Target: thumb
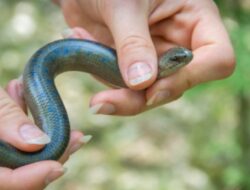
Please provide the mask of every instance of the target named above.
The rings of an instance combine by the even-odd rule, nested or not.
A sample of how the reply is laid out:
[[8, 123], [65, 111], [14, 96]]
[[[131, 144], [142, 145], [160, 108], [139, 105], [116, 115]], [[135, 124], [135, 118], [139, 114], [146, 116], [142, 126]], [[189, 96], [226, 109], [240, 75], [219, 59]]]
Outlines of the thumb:
[[11, 99], [7, 93], [0, 87], [0, 139], [12, 145], [21, 150], [26, 151], [34, 151], [42, 148], [44, 144], [47, 144], [50, 140], [48, 136], [44, 133], [28, 119], [23, 110], [17, 105], [15, 101]]
[[114, 3], [107, 3], [106, 6], [105, 13], [108, 13], [106, 17], [105, 16], [105, 21], [112, 33], [117, 51], [118, 55], [119, 66], [124, 80], [127, 85], [132, 89], [136, 90], [140, 90], [145, 88], [149, 86], [155, 81], [157, 74], [157, 57], [156, 53], [150, 34], [148, 24], [148, 8], [147, 1], [114, 1]]

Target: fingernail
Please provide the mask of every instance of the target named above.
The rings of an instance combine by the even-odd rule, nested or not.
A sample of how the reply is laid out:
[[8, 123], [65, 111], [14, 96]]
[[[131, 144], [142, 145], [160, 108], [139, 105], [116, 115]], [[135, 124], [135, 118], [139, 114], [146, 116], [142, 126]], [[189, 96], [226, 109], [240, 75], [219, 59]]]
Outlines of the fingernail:
[[61, 34], [62, 34], [63, 38], [68, 38], [73, 37], [74, 33], [72, 29], [68, 28], [64, 30], [63, 30]]
[[50, 137], [39, 129], [39, 128], [33, 125], [26, 124], [22, 126], [21, 126], [19, 130], [19, 132], [22, 138], [26, 143], [31, 144], [36, 144], [41, 145], [48, 144], [50, 141]]
[[159, 103], [165, 100], [170, 96], [170, 92], [166, 90], [161, 90], [157, 92], [147, 101], [146, 105], [148, 106]]
[[78, 150], [83, 146], [83, 143], [79, 143], [81, 142], [78, 143], [74, 145], [70, 148], [69, 153], [70, 155], [74, 153]]
[[52, 170], [49, 174], [45, 180], [45, 184], [47, 185], [53, 181], [60, 177], [64, 174], [66, 173], [67, 169], [68, 168], [62, 167], [61, 168], [55, 169]]
[[21, 75], [16, 79], [21, 83], [23, 83], [23, 75]]
[[69, 154], [72, 154], [78, 150], [84, 145], [82, 144], [86, 144], [92, 139], [92, 135], [84, 135], [80, 140], [79, 138], [79, 142], [72, 146], [69, 151]]
[[92, 135], [85, 135], [80, 139], [80, 143], [81, 142], [85, 144], [89, 142], [92, 138]]
[[109, 103], [100, 103], [95, 105], [94, 105], [90, 107], [89, 111], [91, 112], [89, 113], [96, 114], [102, 114], [109, 115], [115, 113], [116, 109], [114, 105]]
[[149, 80], [152, 76], [152, 71], [151, 67], [147, 64], [142, 62], [137, 62], [139, 63], [135, 63], [129, 67], [128, 72], [128, 78], [130, 85], [134, 86], [144, 82], [145, 81]]

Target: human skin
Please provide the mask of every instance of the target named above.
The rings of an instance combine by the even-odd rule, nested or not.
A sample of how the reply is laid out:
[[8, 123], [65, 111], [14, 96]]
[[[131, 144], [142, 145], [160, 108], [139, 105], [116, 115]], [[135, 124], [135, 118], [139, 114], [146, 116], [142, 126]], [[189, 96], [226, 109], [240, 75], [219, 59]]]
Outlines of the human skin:
[[[235, 59], [233, 49], [227, 33], [223, 25], [217, 8], [211, 0], [129, 0], [64, 0], [57, 2], [60, 6], [67, 22], [72, 29], [68, 37], [82, 38], [95, 40], [115, 48], [118, 54], [119, 64], [124, 80], [131, 89], [111, 89], [98, 93], [91, 99], [90, 106], [94, 113], [120, 115], [134, 115], [163, 104], [177, 99], [187, 90], [201, 83], [225, 78], [232, 74], [235, 66]], [[43, 133], [28, 119], [22, 93], [22, 84], [17, 80], [12, 80], [5, 89], [0, 88], [0, 138], [23, 151], [33, 151], [41, 149], [46, 142], [39, 140], [34, 142], [34, 138], [44, 137]], [[44, 161], [28, 165], [14, 170], [0, 167], [0, 189], [7, 190], [17, 190], [42, 189], [50, 182], [63, 175], [64, 171], [62, 165], [73, 151], [80, 145], [83, 134], [77, 131], [72, 131], [69, 146], [60, 161]], [[192, 50], [194, 54], [194, 59], [189, 65], [167, 78], [156, 81], [157, 71], [157, 57], [172, 46], [183, 46]], [[129, 70], [130, 66], [136, 63], [140, 64]], [[135, 77], [139, 77], [139, 83], [135, 83]], [[24, 125], [26, 130], [21, 130]]]
[[[71, 37], [96, 40], [109, 46], [113, 47], [117, 50], [119, 65], [124, 80], [130, 89], [109, 89], [98, 93], [93, 96], [90, 103], [91, 110], [95, 113], [100, 114], [125, 115], [135, 115], [147, 110], [180, 98], [185, 91], [199, 84], [206, 82], [225, 78], [231, 75], [234, 70], [235, 64], [235, 58], [233, 48], [215, 3], [211, 0], [125, 0], [64, 0], [60, 1], [54, 0], [60, 6], [66, 21], [71, 29], [67, 31], [67, 37]], [[169, 77], [156, 81], [157, 71], [157, 58], [172, 46], [183, 46], [192, 50], [194, 55], [192, 62], [188, 65]]]
[[[0, 87], [0, 139], [5, 141], [21, 150], [31, 152], [41, 149], [47, 142], [46, 135], [36, 126], [33, 123], [26, 115], [26, 109], [23, 97], [22, 82], [17, 79], [10, 81], [6, 88], [4, 89]], [[47, 185], [61, 176], [65, 173], [65, 169], [63, 165], [68, 159], [71, 154], [72, 154], [84, 144], [84, 135], [78, 131], [72, 131], [69, 144], [64, 154], [59, 161], [43, 161], [21, 167], [13, 170], [5, 167], [0, 167], [0, 190], [40, 190], [44, 189]]]

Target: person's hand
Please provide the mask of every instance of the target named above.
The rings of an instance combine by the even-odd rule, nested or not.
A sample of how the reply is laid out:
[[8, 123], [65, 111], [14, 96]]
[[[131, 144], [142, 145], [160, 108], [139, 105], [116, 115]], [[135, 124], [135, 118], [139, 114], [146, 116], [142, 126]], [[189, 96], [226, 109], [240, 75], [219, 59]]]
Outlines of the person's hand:
[[[227, 33], [224, 27], [215, 3], [211, 0], [201, 0], [203, 1], [191, 0], [186, 1], [166, 0], [125, 0], [62, 0], [57, 2], [60, 6], [64, 14], [66, 20], [70, 27], [81, 27], [70, 30], [65, 34], [68, 37], [76, 37], [92, 39], [116, 48], [118, 55], [119, 66], [124, 80], [130, 89], [113, 89], [101, 92], [95, 95], [90, 102], [91, 110], [95, 113], [103, 114], [126, 115], [134, 115], [148, 109], [174, 100], [178, 98], [187, 90], [201, 83], [224, 78], [228, 76], [233, 72], [235, 63], [234, 53]], [[192, 50], [194, 55], [192, 62], [174, 74], [164, 79], [159, 80], [155, 82], [157, 74], [157, 57], [161, 55], [172, 46], [183, 46]]]
[[[44, 133], [28, 119], [25, 113], [26, 109], [23, 99], [23, 90], [22, 83], [18, 80], [12, 80], [5, 89], [0, 88], [0, 139], [21, 150], [30, 152], [40, 150], [48, 141], [48, 136]], [[59, 161], [43, 161], [18, 168], [14, 170], [0, 166], [0, 190], [43, 190], [48, 184], [64, 174], [65, 170], [62, 165], [69, 157], [73, 153], [78, 149], [79, 149], [86, 139], [81, 132], [76, 131], [72, 131], [71, 134], [70, 142], [64, 154]]]

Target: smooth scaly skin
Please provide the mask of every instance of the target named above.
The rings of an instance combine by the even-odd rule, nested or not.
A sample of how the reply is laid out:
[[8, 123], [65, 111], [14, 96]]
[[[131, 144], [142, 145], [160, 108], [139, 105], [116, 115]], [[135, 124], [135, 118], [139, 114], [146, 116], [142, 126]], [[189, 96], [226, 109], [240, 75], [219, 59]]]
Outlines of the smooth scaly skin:
[[[65, 150], [69, 141], [70, 126], [67, 114], [61, 99], [56, 89], [54, 82], [54, 78], [59, 74], [66, 71], [81, 71], [93, 74], [114, 85], [120, 87], [127, 87], [124, 82], [118, 67], [116, 54], [114, 50], [98, 43], [85, 40], [69, 39], [65, 40], [60, 40], [49, 44], [37, 51], [30, 60], [25, 69], [23, 75], [25, 98], [27, 104], [35, 120], [35, 123], [43, 129], [48, 134], [52, 141], [41, 150], [36, 152], [29, 153], [21, 151], [1, 141], [0, 142], [0, 166], [12, 168], [16, 168], [24, 165], [43, 160], [58, 160]], [[159, 78], [167, 76], [191, 61], [192, 57], [192, 53], [184, 48], [174, 48], [163, 55], [159, 62]]]

